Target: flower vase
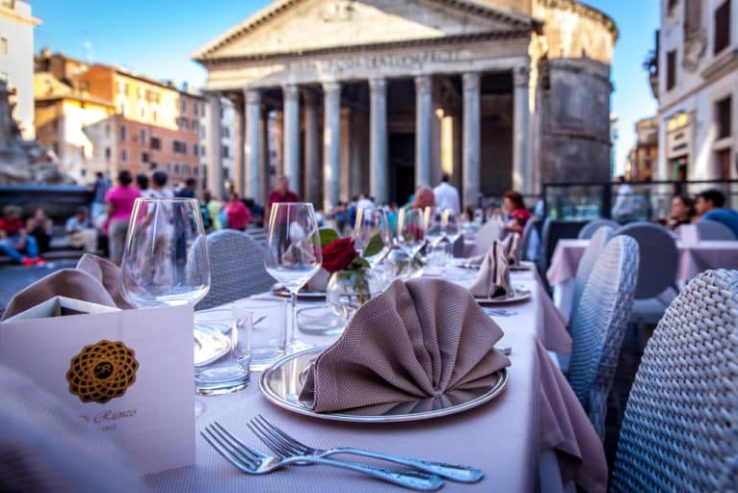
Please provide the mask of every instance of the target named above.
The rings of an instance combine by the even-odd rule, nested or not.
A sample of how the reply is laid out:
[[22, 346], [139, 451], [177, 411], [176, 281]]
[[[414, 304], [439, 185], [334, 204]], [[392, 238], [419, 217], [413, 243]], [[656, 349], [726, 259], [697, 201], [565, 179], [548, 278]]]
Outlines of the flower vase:
[[348, 321], [357, 310], [372, 298], [381, 293], [383, 286], [383, 278], [371, 269], [360, 269], [358, 270], [343, 270], [333, 273], [329, 279], [326, 290], [327, 302], [334, 312]]

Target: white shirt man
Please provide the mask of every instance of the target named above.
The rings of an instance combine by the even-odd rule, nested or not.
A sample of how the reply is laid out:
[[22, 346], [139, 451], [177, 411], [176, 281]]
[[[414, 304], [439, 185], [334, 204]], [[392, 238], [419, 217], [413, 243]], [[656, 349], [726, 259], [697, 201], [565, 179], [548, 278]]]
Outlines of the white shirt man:
[[456, 215], [461, 211], [459, 193], [457, 189], [449, 183], [449, 176], [445, 173], [442, 178], [442, 183], [433, 189], [436, 208], [441, 209], [451, 209]]

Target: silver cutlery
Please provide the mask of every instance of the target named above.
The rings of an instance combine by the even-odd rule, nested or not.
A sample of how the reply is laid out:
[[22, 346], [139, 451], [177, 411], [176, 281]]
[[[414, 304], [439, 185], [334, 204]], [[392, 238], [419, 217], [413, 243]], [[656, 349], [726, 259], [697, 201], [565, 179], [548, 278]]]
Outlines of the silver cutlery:
[[438, 476], [424, 474], [412, 471], [399, 471], [388, 469], [382, 469], [354, 463], [342, 462], [326, 458], [314, 456], [283, 456], [277, 457], [267, 455], [246, 445], [216, 421], [200, 432], [207, 442], [224, 458], [243, 473], [254, 475], [267, 474], [284, 467], [302, 462], [327, 465], [351, 470], [361, 473], [408, 488], [420, 491], [434, 491], [440, 489], [444, 483]]
[[443, 463], [413, 459], [365, 449], [343, 447], [328, 449], [317, 449], [304, 444], [271, 423], [262, 416], [259, 415], [248, 423], [249, 427], [267, 447], [278, 455], [308, 457], [312, 456], [325, 457], [336, 454], [350, 454], [384, 460], [413, 468], [420, 471], [458, 482], [467, 483], [474, 483], [480, 481], [483, 477], [483, 473], [478, 469], [466, 466], [451, 465]]

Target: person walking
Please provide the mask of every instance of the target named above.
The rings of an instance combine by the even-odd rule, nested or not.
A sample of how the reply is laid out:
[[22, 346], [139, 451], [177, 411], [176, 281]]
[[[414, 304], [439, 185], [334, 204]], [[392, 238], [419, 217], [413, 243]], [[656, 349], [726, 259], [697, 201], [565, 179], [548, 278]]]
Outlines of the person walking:
[[132, 180], [131, 172], [124, 170], [118, 174], [118, 185], [107, 192], [105, 200], [108, 205], [108, 229], [110, 260], [118, 265], [121, 263], [126, 236], [133, 207], [136, 198], [140, 197], [140, 191], [136, 188], [131, 186]]
[[241, 231], [245, 231], [246, 228], [251, 221], [251, 215], [249, 210], [241, 200], [238, 194], [234, 192], [231, 195], [230, 199], [226, 205], [225, 210], [228, 226], [229, 229], [233, 229]]
[[105, 198], [107, 193], [111, 186], [110, 180], [105, 177], [102, 172], [96, 172], [96, 179], [92, 187], [92, 192], [91, 215], [93, 220], [106, 215], [106, 207]]
[[456, 216], [461, 211], [459, 192], [454, 186], [450, 184], [450, 176], [444, 172], [441, 179], [441, 182], [433, 191], [435, 199], [435, 204], [438, 209], [450, 209]]
[[176, 193], [176, 197], [183, 198], [196, 198], [196, 192], [197, 180], [192, 177], [188, 177], [185, 182], [185, 187], [182, 188]]
[[299, 202], [299, 198], [297, 194], [289, 189], [289, 178], [286, 176], [282, 176], [278, 178], [277, 187], [269, 195], [265, 210], [265, 220], [264, 225], [266, 229], [268, 226], [272, 205], [276, 203], [295, 202]]

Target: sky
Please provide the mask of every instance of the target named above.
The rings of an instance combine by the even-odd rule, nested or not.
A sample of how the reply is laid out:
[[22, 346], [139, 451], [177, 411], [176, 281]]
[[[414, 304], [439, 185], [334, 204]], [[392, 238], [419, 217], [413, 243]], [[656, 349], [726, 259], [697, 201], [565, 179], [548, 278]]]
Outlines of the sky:
[[[201, 0], [155, 1], [147, 0], [107, 1], [91, 0], [30, 0], [34, 15], [43, 21], [35, 33], [36, 52], [44, 47], [86, 60], [118, 65], [155, 79], [172, 80], [179, 84], [186, 80], [193, 88], [203, 86], [206, 75], [204, 69], [189, 59], [193, 52], [269, 3], [271, 0], [225, 0], [205, 2]], [[616, 144], [616, 172], [622, 170], [628, 152], [635, 142], [634, 124], [638, 119], [655, 114], [657, 105], [651, 94], [642, 64], [649, 51], [654, 48], [654, 32], [658, 25], [659, 0], [586, 0], [588, 4], [605, 12], [616, 21], [620, 34], [615, 50], [612, 71], [614, 90], [612, 97], [612, 110], [619, 120], [619, 138]]]

